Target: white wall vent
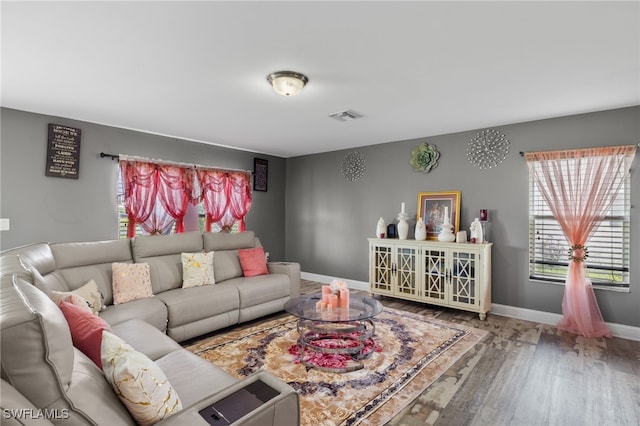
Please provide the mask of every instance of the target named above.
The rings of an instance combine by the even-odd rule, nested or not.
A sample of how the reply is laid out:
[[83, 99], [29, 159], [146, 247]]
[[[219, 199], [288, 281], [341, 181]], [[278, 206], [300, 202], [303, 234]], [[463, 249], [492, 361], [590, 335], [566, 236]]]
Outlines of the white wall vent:
[[329, 117], [335, 119], [339, 121], [350, 121], [359, 118], [363, 117], [363, 115], [356, 112], [352, 110], [347, 110], [335, 113], [329, 115]]

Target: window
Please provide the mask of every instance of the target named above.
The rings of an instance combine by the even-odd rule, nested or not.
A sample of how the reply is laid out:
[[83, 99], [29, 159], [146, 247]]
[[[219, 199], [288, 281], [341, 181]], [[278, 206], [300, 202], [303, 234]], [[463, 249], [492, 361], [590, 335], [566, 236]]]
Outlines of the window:
[[[124, 193], [122, 177], [122, 174], [119, 168], [118, 172], [117, 187], [117, 202], [118, 224], [118, 238], [123, 239], [127, 238], [128, 227], [129, 219], [124, 206]], [[203, 204], [199, 203], [195, 207], [197, 211], [199, 227], [200, 232], [204, 232], [205, 228], [205, 221], [206, 213]], [[223, 230], [220, 223], [213, 223], [211, 227], [211, 232], [222, 232]], [[224, 231], [232, 233], [239, 232], [239, 224], [237, 220], [233, 224], [230, 229]], [[164, 233], [168, 234], [175, 233], [175, 221], [172, 221]], [[146, 233], [138, 223], [136, 226], [136, 235], [145, 235]], [[156, 208], [163, 208], [158, 202]]]
[[[605, 217], [587, 242], [588, 256], [585, 260], [586, 271], [594, 286], [629, 288], [630, 240], [630, 173], [625, 175], [617, 175], [616, 179], [621, 179], [621, 185], [614, 202], [607, 212]], [[564, 283], [568, 271], [570, 246], [566, 239], [558, 221], [554, 217], [535, 182], [533, 171], [530, 167], [529, 182], [529, 273], [530, 279]], [[575, 159], [568, 158], [563, 161], [568, 162], [567, 173], [561, 178], [569, 180], [569, 175], [582, 176], [585, 172], [577, 168], [586, 166]]]

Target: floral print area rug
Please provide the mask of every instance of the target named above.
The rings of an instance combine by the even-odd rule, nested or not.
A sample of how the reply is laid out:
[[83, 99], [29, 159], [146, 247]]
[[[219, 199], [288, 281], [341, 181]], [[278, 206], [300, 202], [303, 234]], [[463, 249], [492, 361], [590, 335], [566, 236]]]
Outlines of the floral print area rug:
[[485, 331], [385, 307], [383, 312], [374, 318], [377, 350], [365, 361], [363, 369], [346, 373], [333, 373], [309, 369], [298, 362], [295, 350], [291, 350], [298, 338], [297, 319], [289, 315], [236, 329], [204, 339], [185, 348], [217, 365], [236, 377], [243, 378], [259, 370], [266, 370], [285, 381], [298, 392], [300, 404], [300, 425], [383, 425], [417, 397], [463, 355], [486, 335]]

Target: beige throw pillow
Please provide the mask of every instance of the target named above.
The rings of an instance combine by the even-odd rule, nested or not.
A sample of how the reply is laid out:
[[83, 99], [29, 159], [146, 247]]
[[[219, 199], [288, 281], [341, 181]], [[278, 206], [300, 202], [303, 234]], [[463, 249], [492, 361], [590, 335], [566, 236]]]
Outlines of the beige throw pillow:
[[94, 314], [98, 315], [100, 311], [105, 309], [102, 300], [102, 295], [98, 289], [97, 285], [94, 280], [90, 280], [88, 283], [77, 289], [70, 292], [51, 291], [50, 296], [55, 303], [59, 305], [62, 300], [80, 307], [88, 307]]
[[121, 263], [115, 262], [112, 264], [113, 280], [113, 292], [114, 304], [119, 304], [143, 298], [153, 297], [150, 275], [150, 269], [148, 263]]
[[213, 262], [214, 252], [213, 251], [206, 253], [182, 253], [181, 258], [183, 270], [183, 284], [182, 288], [187, 288], [213, 284], [215, 283], [214, 275]]
[[102, 367], [105, 377], [137, 423], [144, 426], [154, 424], [182, 409], [182, 404], [177, 394], [164, 373], [153, 361], [143, 354], [135, 350], [131, 346], [115, 335], [107, 331], [102, 331], [101, 356]]

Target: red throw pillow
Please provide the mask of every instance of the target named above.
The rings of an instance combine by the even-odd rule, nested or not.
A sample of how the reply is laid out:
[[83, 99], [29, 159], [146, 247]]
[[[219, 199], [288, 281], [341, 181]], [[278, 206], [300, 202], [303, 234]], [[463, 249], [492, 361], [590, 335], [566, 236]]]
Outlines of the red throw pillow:
[[72, 339], [74, 346], [87, 355], [102, 371], [101, 356], [101, 346], [103, 330], [111, 331], [110, 326], [100, 317], [89, 311], [67, 302], [61, 301], [59, 306], [68, 323]]
[[245, 277], [248, 277], [268, 274], [268, 272], [264, 250], [262, 247], [258, 247], [250, 249], [240, 249], [239, 252], [240, 263]]

